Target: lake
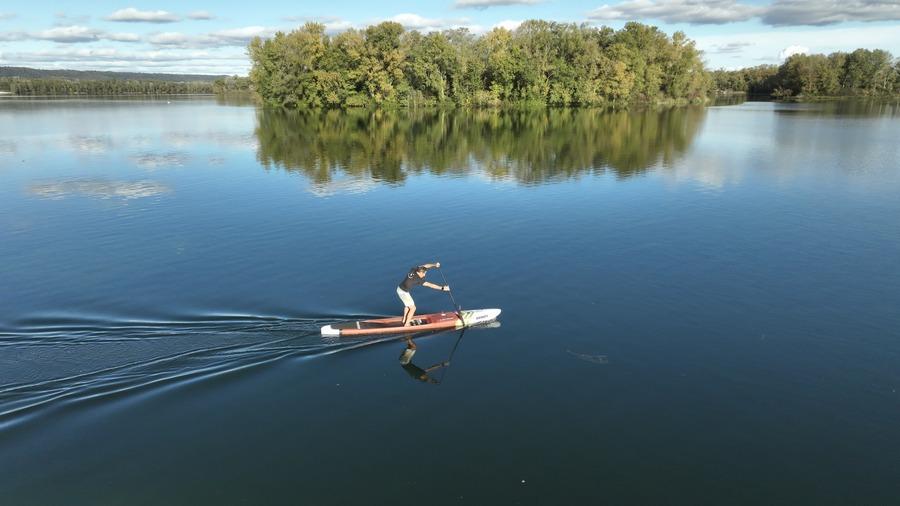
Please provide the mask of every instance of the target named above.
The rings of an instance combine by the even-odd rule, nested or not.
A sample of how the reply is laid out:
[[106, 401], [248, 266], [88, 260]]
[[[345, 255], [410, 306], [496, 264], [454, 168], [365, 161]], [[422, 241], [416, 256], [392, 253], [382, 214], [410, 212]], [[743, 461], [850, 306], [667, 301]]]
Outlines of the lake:
[[[215, 99], [6, 99], [0, 100], [0, 473], [4, 504], [539, 504], [890, 504], [900, 495], [900, 104], [870, 102], [799, 104], [751, 102], [722, 106], [622, 111], [580, 110], [283, 112]], [[412, 265], [437, 261], [463, 308], [503, 308], [499, 326], [419, 336], [411, 367], [400, 364], [403, 340], [321, 338], [319, 326], [364, 317], [400, 314], [395, 287]], [[422, 289], [414, 292], [420, 312], [449, 310], [448, 294]]]

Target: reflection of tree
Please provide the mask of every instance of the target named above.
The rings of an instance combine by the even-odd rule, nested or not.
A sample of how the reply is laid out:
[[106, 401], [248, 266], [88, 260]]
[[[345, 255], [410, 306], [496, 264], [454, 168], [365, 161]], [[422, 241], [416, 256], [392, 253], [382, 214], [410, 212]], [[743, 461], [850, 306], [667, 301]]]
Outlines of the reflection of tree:
[[293, 111], [265, 109], [259, 113], [256, 132], [259, 142], [258, 158], [267, 167], [274, 166], [303, 172], [316, 183], [326, 183], [339, 174], [355, 178], [368, 178], [388, 182], [402, 182], [408, 173], [464, 174], [475, 168], [497, 177], [512, 178], [525, 184], [575, 176], [584, 172], [612, 170], [622, 178], [645, 171], [660, 163], [669, 164], [687, 150], [706, 113], [702, 107], [688, 107], [637, 111], [612, 111], [583, 109], [497, 110], [357, 110]]
[[792, 114], [796, 115], [830, 117], [836, 118], [845, 117], [900, 117], [900, 103], [875, 99], [847, 99], [806, 104], [790, 105], [776, 108], [775, 112], [779, 114]]
[[215, 97], [217, 105], [230, 106], [249, 106], [256, 105], [257, 101], [251, 93], [247, 92], [227, 92], [223, 93], [217, 93]]

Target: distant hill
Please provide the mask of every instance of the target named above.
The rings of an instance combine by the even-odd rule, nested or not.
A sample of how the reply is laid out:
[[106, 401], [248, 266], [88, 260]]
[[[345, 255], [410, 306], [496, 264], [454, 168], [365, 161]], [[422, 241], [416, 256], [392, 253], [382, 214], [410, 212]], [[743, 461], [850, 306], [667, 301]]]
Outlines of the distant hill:
[[0, 78], [6, 77], [37, 78], [59, 78], [75, 80], [149, 80], [173, 82], [211, 82], [219, 78], [228, 76], [220, 75], [177, 74], [155, 73], [121, 72], [101, 71], [51, 70], [30, 68], [26, 67], [16, 67], [0, 66]]

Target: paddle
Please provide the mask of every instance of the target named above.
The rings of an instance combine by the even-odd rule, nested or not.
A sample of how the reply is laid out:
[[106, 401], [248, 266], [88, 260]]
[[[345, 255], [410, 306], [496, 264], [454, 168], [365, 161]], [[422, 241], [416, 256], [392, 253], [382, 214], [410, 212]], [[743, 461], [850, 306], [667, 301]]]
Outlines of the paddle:
[[456, 350], [467, 328], [462, 328], [460, 333], [448, 358], [445, 362], [442, 363], [443, 367], [441, 373], [441, 377], [438, 381], [439, 384], [443, 382], [446, 372], [446, 370], [450, 365]]
[[444, 285], [448, 287], [447, 291], [450, 297], [452, 303], [456, 309], [456, 313], [460, 320], [464, 321], [461, 311], [461, 307], [456, 303], [455, 299], [452, 294], [452, 292], [449, 288], [449, 284], [446, 279], [440, 267], [438, 267], [438, 270], [441, 275], [444, 282]]

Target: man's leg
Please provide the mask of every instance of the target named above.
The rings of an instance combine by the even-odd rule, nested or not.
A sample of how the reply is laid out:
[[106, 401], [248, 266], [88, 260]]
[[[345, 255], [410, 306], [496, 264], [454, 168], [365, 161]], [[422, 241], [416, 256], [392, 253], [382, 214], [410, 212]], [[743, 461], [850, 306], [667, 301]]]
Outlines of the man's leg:
[[416, 306], [409, 306], [405, 308], [403, 326], [409, 326], [411, 322], [416, 310]]
[[408, 292], [399, 287], [398, 286], [397, 291], [398, 296], [404, 304], [404, 311], [402, 320], [403, 326], [408, 326], [415, 312], [416, 308], [414, 304], [414, 301], [411, 296]]

